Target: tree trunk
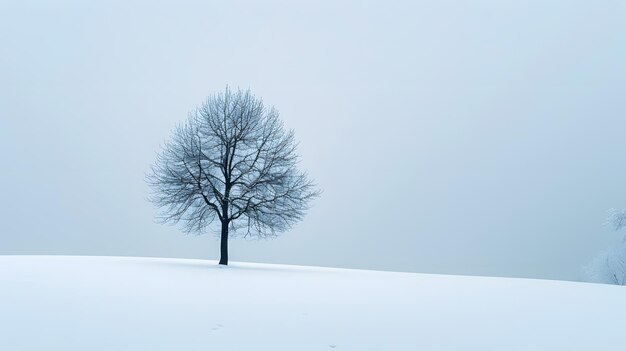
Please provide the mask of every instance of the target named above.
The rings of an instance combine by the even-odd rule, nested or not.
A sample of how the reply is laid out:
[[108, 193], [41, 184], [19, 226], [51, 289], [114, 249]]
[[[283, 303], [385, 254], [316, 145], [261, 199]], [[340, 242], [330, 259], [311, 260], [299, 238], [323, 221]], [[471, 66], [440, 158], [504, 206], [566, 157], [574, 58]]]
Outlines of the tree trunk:
[[221, 265], [228, 265], [228, 225], [229, 225], [228, 221], [222, 221], [221, 232], [221, 238], [220, 251], [221, 255], [219, 263]]

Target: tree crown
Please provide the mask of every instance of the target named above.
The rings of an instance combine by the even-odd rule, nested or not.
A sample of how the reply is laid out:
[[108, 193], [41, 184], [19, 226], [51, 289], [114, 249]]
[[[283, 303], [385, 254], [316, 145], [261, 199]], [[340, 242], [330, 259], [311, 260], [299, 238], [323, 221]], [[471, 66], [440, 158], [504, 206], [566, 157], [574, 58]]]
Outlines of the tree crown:
[[159, 218], [164, 222], [173, 224], [181, 223], [185, 232], [202, 234], [215, 220], [227, 224], [235, 233], [239, 229], [245, 229], [245, 236], [252, 235], [263, 237], [271, 236], [288, 229], [303, 217], [311, 202], [320, 192], [308, 175], [297, 168], [299, 158], [296, 151], [296, 145], [293, 130], [286, 130], [275, 108], [266, 106], [248, 90], [233, 92], [228, 88], [223, 92], [212, 95], [175, 129], [172, 138], [165, 144], [146, 179], [153, 190], [150, 199], [160, 210]]

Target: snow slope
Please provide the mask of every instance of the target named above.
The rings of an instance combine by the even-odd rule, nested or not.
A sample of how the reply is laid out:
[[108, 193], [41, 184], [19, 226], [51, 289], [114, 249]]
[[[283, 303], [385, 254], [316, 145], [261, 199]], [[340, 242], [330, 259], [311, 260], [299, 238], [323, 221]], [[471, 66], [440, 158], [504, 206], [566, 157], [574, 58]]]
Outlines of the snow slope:
[[0, 350], [536, 350], [619, 350], [625, 346], [626, 314], [626, 287], [557, 281], [435, 275], [244, 263], [234, 263], [226, 268], [218, 267], [215, 262], [198, 260], [109, 257], [36, 256], [0, 256]]

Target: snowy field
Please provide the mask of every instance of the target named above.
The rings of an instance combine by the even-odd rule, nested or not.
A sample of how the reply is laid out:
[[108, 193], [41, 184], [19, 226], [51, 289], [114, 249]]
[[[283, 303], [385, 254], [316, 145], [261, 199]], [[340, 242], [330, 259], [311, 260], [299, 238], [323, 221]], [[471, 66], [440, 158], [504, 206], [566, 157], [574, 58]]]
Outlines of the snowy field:
[[234, 263], [228, 267], [219, 267], [212, 261], [178, 259], [60, 256], [0, 256], [0, 350], [359, 350], [620, 350], [626, 346], [626, 287], [556, 281], [436, 275], [245, 263]]

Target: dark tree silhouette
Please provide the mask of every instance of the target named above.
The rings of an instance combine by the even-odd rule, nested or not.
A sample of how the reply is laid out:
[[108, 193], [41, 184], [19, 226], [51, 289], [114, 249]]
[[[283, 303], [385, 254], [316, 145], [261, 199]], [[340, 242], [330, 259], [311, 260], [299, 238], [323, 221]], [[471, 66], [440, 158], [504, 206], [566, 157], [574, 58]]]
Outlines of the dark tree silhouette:
[[298, 158], [293, 131], [285, 129], [276, 109], [266, 106], [248, 90], [232, 92], [227, 86], [226, 91], [211, 96], [189, 116], [188, 120], [176, 128], [171, 139], [166, 143], [147, 177], [147, 181], [153, 190], [150, 199], [160, 210], [159, 218], [163, 222], [172, 224], [181, 223], [185, 232], [200, 234], [210, 229], [214, 223], [220, 226], [221, 257], [219, 264], [228, 265], [228, 236], [243, 231], [245, 236], [271, 237], [290, 228], [294, 223], [302, 219], [312, 199], [319, 195], [319, 191], [307, 174], [297, 169]]

